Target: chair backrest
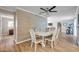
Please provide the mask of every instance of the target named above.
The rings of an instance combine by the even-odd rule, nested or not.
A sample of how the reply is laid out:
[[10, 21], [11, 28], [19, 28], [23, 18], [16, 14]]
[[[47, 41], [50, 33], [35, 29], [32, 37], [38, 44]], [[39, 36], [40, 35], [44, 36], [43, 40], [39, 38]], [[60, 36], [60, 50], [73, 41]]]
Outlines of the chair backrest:
[[35, 42], [36, 40], [36, 38], [35, 33], [33, 29], [30, 29], [30, 34], [32, 42]]
[[57, 31], [56, 39], [58, 39], [59, 38], [60, 30], [59, 28]]
[[55, 40], [57, 33], [57, 31], [55, 30], [53, 31], [52, 40]]
[[56, 29], [55, 29], [53, 33], [52, 40], [58, 39], [59, 33], [60, 31]]

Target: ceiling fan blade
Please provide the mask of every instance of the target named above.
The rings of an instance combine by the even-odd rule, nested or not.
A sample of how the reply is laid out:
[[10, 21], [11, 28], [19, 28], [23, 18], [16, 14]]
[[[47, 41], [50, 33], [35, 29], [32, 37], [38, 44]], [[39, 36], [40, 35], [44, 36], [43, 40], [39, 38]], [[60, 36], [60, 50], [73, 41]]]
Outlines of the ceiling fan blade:
[[52, 12], [58, 12], [56, 11], [49, 11]]
[[55, 6], [54, 6], [48, 10], [50, 11], [55, 8], [57, 7]]
[[42, 10], [46, 12], [48, 11], [42, 8], [39, 8]]

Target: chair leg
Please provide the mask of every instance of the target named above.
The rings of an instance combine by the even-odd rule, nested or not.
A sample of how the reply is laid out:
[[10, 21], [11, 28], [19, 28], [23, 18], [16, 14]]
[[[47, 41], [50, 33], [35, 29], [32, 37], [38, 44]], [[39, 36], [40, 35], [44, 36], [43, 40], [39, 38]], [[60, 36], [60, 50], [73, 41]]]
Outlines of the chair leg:
[[42, 48], [45, 47], [45, 43], [46, 42], [42, 41]]
[[44, 40], [45, 42], [44, 38], [45, 39], [43, 35], [42, 38], [42, 47], [45, 47], [45, 43]]
[[46, 45], [46, 39], [45, 41], [45, 47]]
[[42, 49], [43, 47], [43, 40], [42, 42]]
[[31, 42], [31, 48], [33, 46], [33, 42]]
[[35, 42], [35, 53], [36, 51], [37, 46]]
[[53, 48], [53, 42], [51, 42], [51, 48]]
[[57, 41], [54, 41], [54, 46], [58, 45], [57, 44]]
[[53, 43], [53, 49], [55, 45], [55, 44], [54, 40]]
[[51, 48], [54, 48], [54, 42], [55, 41], [51, 42]]

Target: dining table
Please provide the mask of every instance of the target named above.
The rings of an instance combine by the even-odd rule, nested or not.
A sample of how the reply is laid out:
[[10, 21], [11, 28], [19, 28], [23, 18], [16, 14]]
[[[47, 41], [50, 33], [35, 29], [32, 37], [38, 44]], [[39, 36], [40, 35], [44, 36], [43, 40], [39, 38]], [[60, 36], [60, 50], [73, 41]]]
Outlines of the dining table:
[[42, 37], [43, 43], [42, 44], [44, 48], [45, 46], [45, 37], [48, 36], [52, 35], [53, 33], [53, 31], [39, 31], [35, 32], [35, 35], [40, 36]]

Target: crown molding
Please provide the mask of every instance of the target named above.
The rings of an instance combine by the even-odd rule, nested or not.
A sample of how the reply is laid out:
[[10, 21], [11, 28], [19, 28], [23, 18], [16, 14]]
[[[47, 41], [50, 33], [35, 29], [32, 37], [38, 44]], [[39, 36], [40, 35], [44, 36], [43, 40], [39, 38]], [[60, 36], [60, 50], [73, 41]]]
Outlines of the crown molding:
[[11, 10], [4, 8], [0, 7], [0, 9], [7, 10], [5, 11], [13, 12]]

